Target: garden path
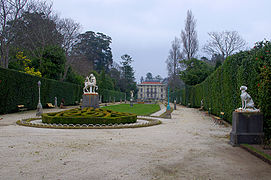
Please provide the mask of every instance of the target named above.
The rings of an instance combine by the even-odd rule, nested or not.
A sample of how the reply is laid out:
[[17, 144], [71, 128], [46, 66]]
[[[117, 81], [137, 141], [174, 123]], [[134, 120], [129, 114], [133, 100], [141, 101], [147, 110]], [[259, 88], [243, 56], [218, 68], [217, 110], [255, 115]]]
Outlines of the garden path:
[[[176, 111], [172, 112], [172, 119], [166, 120], [160, 125], [150, 127], [130, 129], [47, 129], [26, 127], [18, 126], [13, 123], [6, 125], [0, 126], [0, 179], [99, 179], [103, 180], [136, 179], [240, 179], [270, 179], [271, 175], [271, 166], [242, 149], [238, 147], [233, 147], [228, 144], [229, 140], [228, 135], [231, 128], [220, 125], [216, 125], [210, 117], [195, 109], [178, 106]], [[22, 117], [24, 113], [16, 113], [12, 115], [12, 122], [14, 122]], [[3, 123], [10, 115], [4, 115]]]

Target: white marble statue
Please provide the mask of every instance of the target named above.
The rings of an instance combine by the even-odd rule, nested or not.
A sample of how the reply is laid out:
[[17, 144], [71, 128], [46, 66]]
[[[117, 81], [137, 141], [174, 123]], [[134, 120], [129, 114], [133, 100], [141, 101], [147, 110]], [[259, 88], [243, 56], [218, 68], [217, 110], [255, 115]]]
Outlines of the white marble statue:
[[131, 99], [133, 99], [133, 91], [130, 91]]
[[242, 86], [240, 87], [241, 93], [241, 95], [240, 95], [242, 102], [242, 107], [238, 109], [241, 111], [254, 112], [259, 112], [260, 110], [255, 108], [254, 103], [250, 95], [246, 92], [247, 88], [246, 86]]
[[98, 86], [96, 84], [96, 79], [94, 75], [92, 74], [89, 75], [91, 76], [87, 76], [85, 80], [85, 84], [84, 82], [85, 85], [83, 89], [84, 94], [87, 94], [92, 93], [97, 94]]

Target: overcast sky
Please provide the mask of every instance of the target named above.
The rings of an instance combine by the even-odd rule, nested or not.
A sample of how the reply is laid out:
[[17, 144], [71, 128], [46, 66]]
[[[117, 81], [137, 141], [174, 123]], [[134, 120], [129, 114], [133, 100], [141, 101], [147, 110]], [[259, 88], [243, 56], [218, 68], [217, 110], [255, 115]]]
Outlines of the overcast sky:
[[[133, 65], [138, 82], [141, 76], [145, 77], [146, 73], [150, 72], [155, 76], [159, 74], [164, 78], [168, 75], [165, 62], [167, 58], [171, 43], [175, 36], [180, 37], [180, 33], [184, 26], [187, 10], [192, 10], [194, 17], [197, 21], [197, 29], [199, 44], [201, 49], [208, 39], [208, 32], [230, 30], [238, 31], [241, 36], [245, 39], [249, 48], [253, 47], [254, 43], [266, 39], [271, 40], [271, 0], [168, 0], [53, 0], [54, 10], [63, 18], [71, 18], [82, 25], [82, 32], [88, 31], [101, 32], [112, 38], [112, 49], [114, 61], [119, 63], [121, 60], [120, 56], [124, 54], [130, 54], [134, 61]], [[205, 56], [204, 52], [198, 51], [198, 57]]]

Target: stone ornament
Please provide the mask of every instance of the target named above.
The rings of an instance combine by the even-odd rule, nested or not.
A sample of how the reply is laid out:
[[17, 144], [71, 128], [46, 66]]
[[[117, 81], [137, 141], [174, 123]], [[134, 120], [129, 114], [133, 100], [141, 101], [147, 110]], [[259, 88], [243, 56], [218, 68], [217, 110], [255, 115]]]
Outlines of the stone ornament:
[[242, 112], [260, 112], [260, 110], [255, 108], [254, 103], [254, 102], [249, 94], [246, 92], [247, 88], [246, 86], [242, 86], [240, 87], [241, 93], [241, 95], [240, 95], [242, 102], [242, 107], [238, 109], [237, 110], [237, 111]]
[[91, 76], [87, 76], [85, 80], [85, 84], [84, 82], [85, 85], [83, 89], [84, 94], [99, 94], [97, 93], [98, 87], [96, 84], [96, 79], [94, 75], [92, 74], [89, 75]]
[[130, 91], [130, 94], [132, 100], [133, 98], [133, 91]]

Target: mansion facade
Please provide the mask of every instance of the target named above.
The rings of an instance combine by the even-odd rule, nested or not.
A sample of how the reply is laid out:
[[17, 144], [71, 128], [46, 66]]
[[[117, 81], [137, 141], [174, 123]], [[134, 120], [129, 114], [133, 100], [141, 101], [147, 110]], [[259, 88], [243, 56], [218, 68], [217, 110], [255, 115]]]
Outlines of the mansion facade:
[[144, 101], [145, 100], [165, 100], [166, 98], [166, 85], [161, 83], [162, 82], [142, 82], [142, 83], [137, 85], [138, 91], [138, 95], [137, 93], [138, 100]]

